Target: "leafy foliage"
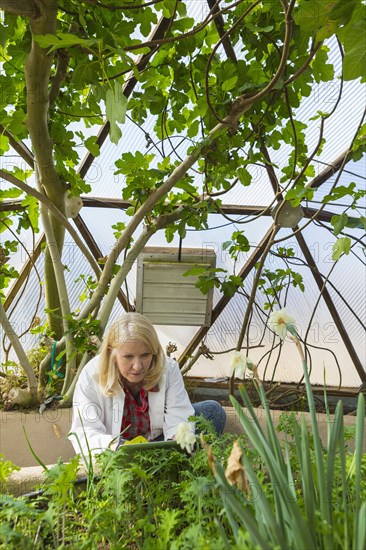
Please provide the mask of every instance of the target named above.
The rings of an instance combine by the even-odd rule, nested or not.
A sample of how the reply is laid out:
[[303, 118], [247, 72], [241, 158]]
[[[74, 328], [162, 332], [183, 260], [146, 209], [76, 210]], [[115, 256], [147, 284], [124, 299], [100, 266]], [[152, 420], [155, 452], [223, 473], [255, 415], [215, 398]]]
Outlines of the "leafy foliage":
[[[0, 536], [0, 547], [6, 544], [12, 549], [22, 535], [24, 541], [36, 540], [35, 548], [50, 544], [56, 547], [66, 544], [77, 545], [81, 548], [93, 548], [101, 544], [128, 548], [132, 545], [137, 548], [187, 548], [196, 539], [196, 543], [210, 547], [225, 548], [218, 540], [218, 532], [214, 519], [215, 514], [221, 515], [221, 507], [212, 474], [207, 469], [206, 450], [198, 449], [192, 456], [173, 450], [138, 451], [132, 456], [122, 450], [117, 453], [107, 451], [100, 456], [99, 481], [86, 487], [76, 483], [77, 458], [68, 464], [57, 464], [48, 472], [43, 495], [33, 502], [3, 496], [0, 514], [4, 527]], [[227, 435], [221, 439], [216, 438], [212, 443], [215, 452], [224, 459], [228, 453], [233, 436]]]
[[8, 460], [4, 460], [4, 455], [0, 454], [0, 484], [2, 487], [4, 483], [12, 472], [19, 470], [20, 468]]
[[[23, 232], [46, 230], [45, 276], [48, 324], [59, 340], [66, 338], [66, 363], [70, 373], [78, 370], [73, 350], [74, 323], [87, 320], [92, 311], [103, 333], [119, 289], [125, 281], [132, 262], [118, 265], [113, 259], [130, 252], [135, 259], [143, 245], [136, 236], [143, 227], [148, 240], [158, 228], [164, 230], [167, 244], [191, 230], [208, 229], [209, 213], [222, 213], [222, 197], [237, 185], [244, 195], [249, 186], [258, 185], [253, 175], [259, 164], [277, 189], [276, 198], [284, 197], [295, 206], [313, 198], [316, 191], [309, 185], [315, 175], [314, 160], [325, 145], [324, 125], [333, 112], [318, 112], [321, 130], [317, 146], [310, 152], [307, 137], [308, 123], [293, 115], [315, 86], [336, 78], [329, 45], [338, 43], [344, 80], [366, 79], [363, 43], [366, 9], [362, 0], [343, 1], [301, 0], [293, 2], [266, 0], [257, 3], [246, 0], [221, 6], [223, 33], [219, 34], [219, 18], [212, 13], [192, 18], [189, 3], [167, 0], [139, 5], [118, 0], [112, 3], [60, 0], [55, 10], [53, 1], [21, 3], [15, 0], [5, 5], [0, 28], [0, 53], [2, 60], [0, 110], [1, 115], [0, 154], [7, 159], [1, 174], [10, 186], [0, 192], [0, 201], [21, 200], [21, 207], [0, 211], [0, 231], [12, 231], [19, 243], [2, 246], [5, 259], [14, 246], [20, 246]], [[129, 202], [128, 223], [117, 224], [113, 258], [95, 265], [84, 243], [78, 243], [94, 273], [85, 273], [86, 290], [82, 295], [83, 308], [79, 309], [65, 281], [65, 267], [61, 260], [67, 222], [55, 213], [66, 213], [66, 199], [94, 192], [80, 163], [85, 150], [95, 157], [101, 155], [100, 129], [116, 146], [114, 173], [118, 178], [120, 196]], [[204, 293], [213, 287], [230, 298], [244, 286], [237, 274], [219, 270], [199, 275], [198, 285]], [[144, 133], [147, 148], [120, 153], [118, 147], [121, 139], [130, 139], [123, 130], [127, 118]], [[343, 186], [337, 181], [322, 203], [351, 197], [354, 212], [365, 195], [353, 185]], [[224, 244], [235, 264], [242, 252], [254, 251], [243, 231], [235, 230], [229, 242]], [[35, 185], [34, 158], [22, 149], [26, 166], [9, 160], [14, 148], [18, 150], [22, 140], [29, 141], [37, 163], [39, 187]], [[279, 288], [287, 276], [292, 286], [302, 289], [303, 282], [295, 271], [287, 270], [264, 275]], [[363, 126], [351, 145], [350, 158], [360, 159], [366, 149]], [[7, 260], [0, 268], [0, 286], [5, 289], [18, 274]], [[363, 226], [362, 218], [346, 220], [347, 212], [333, 223], [337, 237], [345, 227]], [[272, 153], [284, 147], [289, 151], [283, 166], [279, 167], [271, 160]], [[337, 241], [334, 259], [347, 252], [346, 241]], [[64, 393], [72, 393], [72, 375], [65, 377]], [[274, 304], [271, 284], [266, 291]], [[59, 255], [51, 258], [55, 242]], [[51, 213], [49, 201], [58, 209]], [[109, 284], [118, 276], [119, 285]]]
[[278, 428], [287, 434], [283, 448], [274, 427], [263, 386], [259, 385], [258, 390], [266, 417], [266, 435], [259, 424], [244, 386], [239, 389], [248, 415], [233, 397], [231, 399], [251, 443], [263, 461], [263, 468], [266, 473], [265, 479], [253, 466], [246, 447], [242, 447], [242, 464], [247, 480], [247, 490], [239, 489], [234, 484], [229, 484], [220, 461], [215, 461], [213, 468], [221, 490], [221, 496], [236, 543], [240, 544], [244, 533], [248, 533], [252, 544], [264, 548], [314, 549], [325, 548], [363, 547], [366, 540], [366, 485], [360, 481], [366, 466], [366, 457], [363, 453], [365, 407], [364, 397], [360, 393], [358, 403], [354, 454], [348, 452], [344, 428], [342, 402], [338, 403], [333, 423], [328, 415], [327, 426], [327, 444], [323, 446], [319, 433], [318, 421], [315, 412], [314, 401], [308, 376], [304, 369], [311, 423], [310, 431], [303, 415], [299, 424], [292, 412]]
[[[342, 428], [342, 419], [337, 415], [336, 422], [328, 424], [330, 446], [323, 447], [321, 458], [326, 467], [328, 498], [324, 506], [331, 507], [333, 520], [331, 529], [321, 503], [324, 497], [317, 485], [319, 469], [315, 432], [310, 433], [304, 423], [299, 424], [294, 413], [283, 413], [278, 424], [282, 445], [273, 427], [270, 412], [266, 410], [268, 437], [264, 435], [249, 405], [248, 410], [249, 418], [235, 402], [241, 421], [245, 426], [245, 433], [239, 436], [227, 433], [217, 438], [212, 427], [203, 422], [200, 427], [206, 432], [204, 448], [197, 446], [192, 456], [173, 449], [134, 450], [133, 454], [123, 447], [117, 452], [107, 451], [100, 455], [95, 470], [88, 472], [88, 479], [77, 480], [78, 456], [67, 464], [59, 463], [46, 472], [47, 478], [38, 497], [20, 499], [3, 494], [0, 509], [2, 528], [0, 535], [0, 548], [17, 548], [21, 539], [24, 547], [34, 548], [76, 546], [83, 548], [109, 547], [145, 549], [150, 548], [182, 550], [194, 547], [220, 550], [228, 548], [274, 548], [279, 540], [282, 548], [299, 548], [299, 541], [303, 540], [305, 548], [322, 548], [322, 541], [334, 540], [334, 550], [351, 546], [352, 539], [357, 541], [356, 530], [363, 530], [352, 522], [358, 509], [362, 520], [362, 507], [366, 499], [366, 458], [357, 442], [355, 453], [349, 451]], [[224, 470], [232, 451], [234, 439], [241, 445], [249, 493], [227, 483]], [[214, 477], [207, 464], [207, 445], [215, 459]], [[278, 511], [282, 505], [284, 510], [284, 528], [282, 534], [273, 524], [283, 519]], [[362, 422], [358, 422], [354, 436], [359, 441]], [[297, 530], [301, 527], [307, 530], [307, 538]], [[246, 404], [250, 404], [244, 391], [241, 392]], [[332, 452], [336, 443], [340, 452]], [[311, 520], [314, 528], [308, 529]]]

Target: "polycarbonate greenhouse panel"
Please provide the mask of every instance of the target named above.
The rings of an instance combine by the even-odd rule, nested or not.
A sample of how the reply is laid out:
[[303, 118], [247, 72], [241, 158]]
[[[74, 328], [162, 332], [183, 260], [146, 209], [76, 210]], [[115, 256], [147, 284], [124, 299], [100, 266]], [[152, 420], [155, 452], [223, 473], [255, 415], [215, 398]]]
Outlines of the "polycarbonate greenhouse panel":
[[[305, 292], [293, 287], [281, 303], [296, 320], [298, 331], [307, 342], [311, 382], [320, 385], [359, 387], [361, 381], [332, 317], [309, 268], [304, 265], [304, 256], [294, 235], [277, 246], [293, 247], [297, 259], [290, 267], [304, 278]], [[365, 85], [358, 82], [344, 82], [342, 91], [339, 80], [341, 61], [337, 44], [330, 42], [330, 58], [337, 61], [334, 77], [330, 81], [314, 86], [310, 96], [302, 100], [300, 109], [293, 109], [294, 120], [309, 124], [306, 133], [306, 143], [310, 154], [319, 139], [320, 120], [315, 118], [319, 111], [330, 113], [337, 104], [336, 111], [325, 121], [324, 134], [326, 142], [320, 155], [313, 159], [314, 173], [318, 175], [349, 147], [360, 121], [365, 102]], [[365, 260], [362, 247], [363, 231], [351, 230], [360, 240], [347, 257], [340, 258], [336, 265], [332, 259], [332, 249], [335, 239], [326, 223], [312, 222], [302, 232], [319, 271], [328, 282], [327, 288], [343, 324], [361, 361], [365, 364]], [[259, 374], [263, 379], [284, 382], [298, 382], [302, 377], [302, 365], [294, 345], [288, 340], [281, 345], [268, 330], [264, 331], [266, 321], [265, 296], [257, 292], [248, 338], [244, 343], [252, 360], [259, 363]], [[230, 375], [230, 365], [242, 324], [253, 282], [254, 270], [245, 279], [242, 293], [232, 298], [203, 338], [212, 354], [213, 360], [200, 356], [190, 374], [202, 377], [221, 377]], [[181, 247], [214, 251], [218, 266], [227, 269], [229, 274], [238, 272], [252, 252], [240, 254], [236, 264], [222, 245], [231, 239], [232, 231], [243, 230], [254, 251], [273, 221], [270, 216], [231, 216], [227, 219], [211, 214], [208, 218], [208, 230], [198, 231], [188, 228]], [[115, 161], [125, 152], [151, 153], [153, 149], [146, 139], [147, 134], [154, 143], [159, 141], [154, 131], [155, 117], [151, 117], [140, 128], [128, 119], [122, 127], [122, 138], [117, 147], [107, 139], [101, 150], [101, 155], [94, 160], [85, 178], [92, 188], [92, 197], [122, 198], [124, 178], [116, 173]], [[38, 315], [44, 323], [43, 274], [43, 255], [36, 263], [39, 275], [32, 269], [22, 294], [21, 307], [15, 301], [9, 311], [11, 322], [20, 335], [26, 350], [35, 345], [38, 339], [27, 332], [34, 315]], [[252, 186], [235, 185], [225, 198], [226, 204], [275, 207], [276, 199], [264, 165], [259, 163], [251, 168]], [[82, 208], [81, 215], [103, 254], [108, 255], [115, 242], [113, 224], [128, 223], [130, 219], [123, 210], [99, 208]], [[74, 243], [66, 237], [63, 259], [72, 309], [82, 310], [83, 304], [80, 298], [85, 290], [85, 283], [79, 275], [93, 275], [88, 264]], [[355, 163], [348, 163], [341, 175], [334, 175], [315, 192], [313, 199], [305, 205], [320, 208], [322, 199], [331, 191], [333, 184], [348, 186], [354, 181], [359, 189], [365, 189], [366, 165], [364, 158]], [[163, 346], [172, 341], [178, 346], [175, 356], [179, 357], [196, 333], [201, 323], [197, 320], [197, 326], [156, 324]], [[352, 211], [348, 195], [341, 200], [327, 204], [324, 209], [341, 214], [346, 208], [349, 216], [365, 216], [365, 207]], [[269, 151], [278, 178], [282, 176], [281, 169], [288, 163], [289, 149], [284, 143], [279, 149]], [[136, 298], [136, 284], [137, 266], [135, 262], [122, 288], [132, 304]], [[171, 136], [171, 145], [166, 148], [165, 155], [171, 155], [173, 161], [185, 156], [186, 148], [180, 137]], [[15, 267], [20, 270], [28, 259], [25, 250], [32, 251], [32, 234], [23, 234], [22, 248], [15, 259]], [[207, 15], [207, 2], [188, 2], [188, 14], [200, 21]], [[282, 267], [282, 262], [273, 254], [269, 254], [265, 266], [273, 271]], [[149, 246], [167, 246], [163, 231], [158, 231], [149, 242]], [[109, 322], [113, 321], [124, 311], [117, 300]], [[211, 301], [214, 308], [222, 294], [216, 288]], [[195, 173], [195, 184], [202, 186], [203, 176]], [[178, 247], [180, 241], [176, 236], [169, 246]], [[282, 230], [279, 237], [292, 234], [292, 230]], [[7, 231], [1, 234], [1, 239], [13, 238]], [[116, 261], [120, 265], [125, 258], [121, 255]], [[1, 181], [2, 190], [11, 185]], [[299, 224], [302, 228], [307, 221], [303, 219]], [[2, 162], [13, 163], [13, 157]], [[91, 127], [86, 133], [94, 133]], [[243, 155], [247, 154], [244, 143]]]

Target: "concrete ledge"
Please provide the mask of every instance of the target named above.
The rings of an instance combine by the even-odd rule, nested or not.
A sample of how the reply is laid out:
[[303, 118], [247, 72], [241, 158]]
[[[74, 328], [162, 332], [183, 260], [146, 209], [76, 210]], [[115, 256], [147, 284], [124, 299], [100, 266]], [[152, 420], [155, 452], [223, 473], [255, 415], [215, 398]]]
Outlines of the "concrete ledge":
[[[10, 494], [17, 497], [23, 496], [33, 492], [37, 489], [38, 486], [45, 481], [46, 477], [43, 467], [39, 466], [34, 466], [32, 467], [26, 467], [22, 468], [18, 471], [12, 473], [9, 477], [7, 481], [1, 489], [1, 494]], [[81, 465], [77, 474], [76, 479], [80, 479], [87, 476], [87, 470], [83, 467]], [[51, 468], [55, 465], [47, 465], [47, 468]]]
[[[32, 454], [27, 443], [24, 432], [25, 431], [35, 454], [46, 464], [54, 464], [60, 459], [65, 462], [74, 456], [75, 452], [67, 436], [70, 430], [72, 410], [68, 409], [46, 410], [42, 415], [34, 411], [28, 413], [20, 412], [8, 412], [0, 411], [0, 451], [6, 459], [21, 467], [38, 466], [39, 464]], [[227, 415], [227, 421], [225, 431], [235, 433], [242, 433], [243, 429], [235, 410], [231, 407], [225, 407]], [[326, 443], [326, 437], [327, 423], [325, 414], [317, 413], [318, 425], [323, 442]], [[265, 414], [263, 409], [257, 408], [255, 412], [261, 426], [265, 427]], [[343, 416], [345, 426], [355, 426], [356, 416]], [[272, 419], [276, 426], [282, 411], [271, 410]], [[296, 414], [299, 421], [303, 415], [310, 426], [310, 413], [306, 412]], [[366, 453], [366, 437], [363, 447]], [[335, 416], [330, 415], [331, 423]], [[352, 449], [352, 440], [348, 443]]]
[[[224, 407], [227, 415], [225, 431], [237, 434], [245, 433], [235, 409], [231, 407]], [[327, 444], [327, 416], [323, 413], [316, 413], [318, 424], [319, 434], [322, 440], [324, 446]], [[257, 418], [261, 426], [266, 433], [266, 418], [264, 409], [260, 408], [254, 409]], [[352, 427], [356, 425], [356, 416], [343, 415], [344, 427]], [[298, 422], [301, 423], [301, 417], [304, 416], [307, 424], [310, 428], [311, 424], [311, 416], [309, 412], [297, 412], [296, 417]], [[271, 410], [271, 417], [274, 424], [276, 427], [283, 411], [279, 410]], [[348, 441], [348, 446], [350, 450], [354, 450], [354, 440], [352, 439]], [[364, 437], [363, 448], [363, 452], [366, 453], [366, 437]], [[334, 423], [334, 415], [330, 415], [330, 420], [331, 424]], [[247, 409], [243, 409], [247, 416], [247, 417], [251, 418]], [[280, 433], [279, 435], [280, 439], [284, 439], [284, 434]], [[366, 419], [364, 425], [364, 432], [366, 435]]]

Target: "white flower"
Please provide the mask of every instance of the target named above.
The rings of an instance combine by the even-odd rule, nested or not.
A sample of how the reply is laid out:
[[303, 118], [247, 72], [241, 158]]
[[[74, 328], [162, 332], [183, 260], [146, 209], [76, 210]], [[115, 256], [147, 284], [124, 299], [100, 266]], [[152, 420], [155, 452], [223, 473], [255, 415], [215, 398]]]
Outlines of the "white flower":
[[188, 453], [192, 453], [196, 440], [195, 436], [192, 430], [193, 428], [192, 424], [187, 422], [183, 422], [179, 424], [175, 438], [178, 444], [181, 448], [186, 450]]
[[252, 371], [253, 367], [253, 361], [248, 357], [244, 357], [239, 351], [235, 351], [232, 359], [231, 368], [231, 376], [235, 375], [236, 378], [244, 379], [245, 373], [247, 369]]
[[286, 339], [287, 331], [296, 336], [295, 319], [287, 313], [286, 308], [281, 308], [283, 309], [273, 311], [270, 316], [268, 322], [269, 328], [279, 336], [282, 340]]

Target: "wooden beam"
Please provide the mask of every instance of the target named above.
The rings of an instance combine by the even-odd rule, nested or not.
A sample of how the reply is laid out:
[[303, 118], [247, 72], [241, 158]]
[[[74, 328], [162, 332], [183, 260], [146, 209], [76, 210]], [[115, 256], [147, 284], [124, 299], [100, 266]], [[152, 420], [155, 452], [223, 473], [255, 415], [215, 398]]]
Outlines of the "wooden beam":
[[22, 141], [18, 141], [14, 138], [12, 134], [1, 125], [0, 126], [0, 133], [8, 137], [10, 145], [29, 166], [34, 170], [34, 158], [33, 153], [29, 149]]
[[[216, 381], [207, 380], [203, 378], [195, 376], [190, 376], [189, 374], [185, 376], [185, 380], [192, 383], [196, 387], [229, 390], [229, 377], [226, 377], [226, 380], [219, 379]], [[306, 391], [306, 388], [304, 384], [299, 385], [294, 383], [277, 382], [263, 381], [263, 384], [266, 390], [271, 390], [274, 386], [278, 386], [276, 390], [280, 394], [287, 392], [293, 392]], [[340, 388], [332, 386], [326, 386], [325, 388], [328, 396], [335, 395], [335, 396], [357, 398], [360, 391], [359, 388], [351, 387], [342, 387]], [[316, 385], [312, 384], [311, 386], [314, 394], [324, 396], [324, 385]], [[249, 389], [252, 382], [247, 381], [248, 385], [247, 389]], [[236, 381], [235, 383], [236, 389], [240, 382]]]
[[348, 150], [340, 155], [328, 166], [317, 176], [304, 187], [309, 188], [319, 188], [323, 184], [331, 177], [340, 170], [344, 162], [345, 165], [351, 158], [353, 153]]
[[18, 293], [25, 281], [29, 275], [31, 270], [38, 259], [41, 253], [42, 245], [45, 241], [45, 237], [46, 236], [42, 235], [36, 244], [34, 250], [30, 253], [30, 257], [28, 258], [27, 262], [25, 262], [17, 280], [13, 284], [10, 289], [7, 295], [4, 304], [4, 308], [6, 312], [9, 309], [16, 297]]
[[[271, 216], [271, 211], [265, 206], [242, 205], [228, 204], [220, 205], [220, 211], [209, 212], [212, 214], [219, 214], [221, 210], [225, 214], [229, 215], [252, 216], [260, 215], [267, 216]], [[130, 202], [122, 199], [90, 197], [81, 197], [83, 203], [83, 207], [90, 208], [118, 209], [125, 210], [132, 204]], [[302, 207], [304, 212], [304, 217], [309, 218], [314, 217], [319, 220], [325, 222], [330, 222], [331, 218], [337, 213], [324, 210], [317, 214], [317, 209], [308, 207]], [[0, 211], [13, 211], [22, 210], [21, 200], [9, 200], [0, 203]], [[358, 221], [358, 218], [349, 217], [349, 222]]]
[[226, 54], [228, 58], [237, 63], [237, 58], [229, 37], [230, 36], [225, 36], [225, 23], [224, 19], [222, 15], [216, 15], [219, 11], [219, 4], [214, 0], [207, 0], [208, 5], [213, 16], [215, 16], [214, 21], [220, 37], [221, 37], [223, 46]]
[[314, 277], [316, 283], [327, 306], [337, 328], [348, 352], [359, 375], [364, 384], [366, 381], [366, 373], [344, 325], [340, 317], [336, 307], [324, 283], [324, 281], [317, 267], [314, 259], [301, 232], [296, 234], [296, 237], [303, 253], [306, 261]]
[[[88, 246], [95, 259], [100, 262], [103, 256], [103, 254], [101, 250], [98, 246], [87, 226], [84, 221], [80, 215], [79, 215], [73, 220], [78, 229]], [[118, 298], [121, 304], [125, 311], [134, 311], [135, 307], [129, 303], [128, 299], [125, 293], [120, 289], [118, 293]], [[102, 268], [104, 264], [100, 264]]]

